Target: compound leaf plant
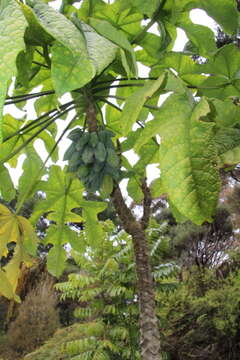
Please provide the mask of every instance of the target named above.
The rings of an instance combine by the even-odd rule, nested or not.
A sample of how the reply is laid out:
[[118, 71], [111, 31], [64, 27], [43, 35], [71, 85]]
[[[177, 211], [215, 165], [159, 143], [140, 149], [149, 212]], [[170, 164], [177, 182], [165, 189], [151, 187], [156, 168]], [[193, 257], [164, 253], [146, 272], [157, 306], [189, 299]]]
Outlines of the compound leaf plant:
[[[67, 255], [64, 245], [69, 244], [78, 251], [80, 238], [68, 225], [73, 222], [82, 222], [92, 246], [98, 246], [102, 235], [98, 215], [112, 202], [124, 229], [132, 237], [138, 283], [139, 319], [141, 356], [143, 360], [161, 360], [160, 333], [155, 308], [154, 286], [149, 259], [146, 232], [149, 222], [152, 200], [166, 193], [172, 210], [178, 220], [188, 219], [197, 224], [213, 221], [220, 188], [219, 169], [235, 166], [240, 160], [239, 111], [240, 82], [239, 23], [239, 2], [234, 0], [183, 0], [131, 0], [85, 0], [79, 1], [63, 0], [56, 11], [48, 0], [0, 0], [0, 175], [0, 189], [2, 197], [10, 203], [15, 198], [15, 208], [0, 206], [0, 256], [6, 256], [10, 241], [16, 244], [12, 259], [0, 269], [0, 293], [10, 299], [19, 300], [16, 294], [17, 280], [23, 263], [30, 266], [32, 257], [36, 254], [37, 242], [34, 227], [40, 216], [47, 215], [50, 225], [45, 241], [52, 244], [47, 261], [49, 272], [58, 277], [63, 272]], [[192, 23], [191, 10], [203, 9], [233, 41], [217, 49], [214, 31], [209, 27]], [[20, 216], [24, 203], [38, 192], [45, 194], [35, 207], [30, 220]], [[128, 206], [122, 192], [121, 180], [127, 183], [127, 194], [142, 208], [136, 216]], [[173, 51], [178, 27], [185, 32], [188, 41], [182, 52]], [[161, 175], [149, 186], [146, 170], [148, 164], [157, 164]], [[21, 158], [23, 171], [15, 187], [8, 169], [17, 167]], [[133, 166], [128, 160], [128, 150], [136, 151], [137, 161]], [[57, 151], [66, 147], [66, 135], [71, 143], [62, 158]], [[143, 64], [149, 72], [146, 77], [138, 76]], [[44, 144], [46, 156], [44, 160], [39, 148], [39, 143]], [[96, 193], [100, 201], [88, 200]], [[65, 160], [65, 167], [59, 167], [59, 160]], [[155, 32], [150, 31], [154, 24]]]

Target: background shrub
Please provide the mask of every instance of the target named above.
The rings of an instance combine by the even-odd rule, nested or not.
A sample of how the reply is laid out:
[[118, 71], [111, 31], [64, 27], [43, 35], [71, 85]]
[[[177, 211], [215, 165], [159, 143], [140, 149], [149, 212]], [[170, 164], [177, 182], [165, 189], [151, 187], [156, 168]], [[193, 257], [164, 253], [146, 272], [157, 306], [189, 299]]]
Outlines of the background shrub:
[[44, 277], [34, 289], [30, 291], [21, 305], [16, 319], [10, 324], [7, 334], [9, 346], [20, 353], [26, 353], [34, 350], [50, 337], [59, 326], [59, 317], [56, 308], [57, 302], [57, 298], [53, 288], [53, 281], [50, 277], [45, 275]]

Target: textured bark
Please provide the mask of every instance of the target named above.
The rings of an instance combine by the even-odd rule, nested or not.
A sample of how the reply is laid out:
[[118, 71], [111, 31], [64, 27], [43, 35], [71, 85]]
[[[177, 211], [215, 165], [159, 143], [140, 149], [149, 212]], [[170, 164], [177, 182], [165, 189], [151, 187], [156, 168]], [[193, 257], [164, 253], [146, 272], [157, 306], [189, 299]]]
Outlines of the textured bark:
[[98, 126], [96, 114], [96, 109], [93, 102], [88, 99], [89, 101], [89, 103], [86, 110], [86, 115], [87, 127], [89, 132], [96, 132], [98, 130]]
[[126, 205], [119, 188], [117, 186], [112, 193], [113, 204], [122, 222], [122, 224], [126, 232], [132, 236], [135, 256], [136, 268], [138, 283], [139, 310], [140, 314], [140, 344], [142, 360], [161, 360], [160, 349], [160, 337], [159, 333], [158, 320], [156, 315], [154, 287], [149, 258], [147, 239], [144, 230], [146, 224], [137, 221], [130, 210]]

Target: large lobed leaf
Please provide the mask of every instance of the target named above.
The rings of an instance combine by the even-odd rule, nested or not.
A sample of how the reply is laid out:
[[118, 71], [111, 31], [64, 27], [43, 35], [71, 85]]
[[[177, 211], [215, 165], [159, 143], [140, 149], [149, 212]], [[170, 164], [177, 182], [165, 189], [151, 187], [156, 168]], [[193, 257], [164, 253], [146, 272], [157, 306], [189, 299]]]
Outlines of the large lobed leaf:
[[204, 120], [204, 118], [210, 111], [207, 101], [203, 98], [198, 104], [194, 104], [193, 100], [188, 94], [172, 94], [165, 102], [155, 116], [154, 120], [147, 123], [135, 146], [137, 151], [153, 136], [157, 134], [161, 135], [161, 142], [159, 154], [159, 159], [161, 172], [162, 184], [164, 191], [168, 193], [171, 202], [181, 214], [185, 216], [197, 224], [201, 224], [205, 221], [211, 221], [217, 203], [219, 188], [219, 178], [217, 166], [217, 157], [216, 148], [214, 140], [214, 128], [215, 124]]
[[[0, 53], [0, 127], [2, 123], [2, 111], [7, 90], [8, 82], [15, 73], [16, 71], [16, 58], [19, 52], [25, 48], [24, 40], [23, 39], [25, 30], [27, 26], [27, 23], [24, 16], [21, 11], [20, 7], [15, 0], [1, 0], [0, 7], [0, 46], [1, 50]], [[0, 129], [0, 141], [2, 141], [2, 134]]]
[[[32, 11], [32, 16], [28, 15], [29, 20], [34, 19], [34, 24], [37, 23], [44, 31], [56, 41], [52, 49], [52, 79], [56, 92], [61, 95], [76, 88], [84, 86], [87, 83], [95, 76], [96, 70], [90, 59], [87, 49], [85, 39], [83, 35], [76, 27], [76, 26], [63, 15], [56, 11], [40, 0], [34, 0], [30, 2], [32, 10], [28, 7], [25, 8], [28, 13]], [[33, 33], [36, 28], [33, 28]]]

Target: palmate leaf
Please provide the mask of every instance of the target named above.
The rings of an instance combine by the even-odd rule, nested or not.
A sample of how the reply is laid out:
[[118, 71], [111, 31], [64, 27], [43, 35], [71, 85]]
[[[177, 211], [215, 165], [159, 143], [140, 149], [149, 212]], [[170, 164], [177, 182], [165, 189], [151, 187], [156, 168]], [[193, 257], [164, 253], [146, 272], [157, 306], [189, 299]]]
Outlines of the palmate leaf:
[[214, 32], [210, 29], [208, 27], [192, 23], [192, 22], [189, 17], [189, 14], [184, 13], [179, 19], [178, 22], [178, 26], [183, 29], [186, 33], [186, 34], [190, 41], [194, 44], [197, 49], [197, 54], [202, 56], [209, 57], [217, 51], [217, 49], [215, 41]]
[[240, 123], [240, 107], [235, 105], [232, 100], [228, 98], [223, 101], [216, 99], [211, 99], [211, 103], [214, 107], [216, 114], [215, 120], [216, 124], [220, 127], [234, 127], [235, 125]]
[[208, 15], [214, 19], [223, 29], [226, 32], [232, 35], [237, 34], [238, 24], [238, 16], [237, 5], [235, 0], [223, 0], [219, 1], [215, 0], [196, 0], [193, 2], [190, 0], [190, 6], [201, 8], [206, 11]]
[[[45, 241], [54, 245], [54, 246], [49, 253], [48, 260], [49, 271], [55, 276], [60, 276], [64, 268], [64, 264], [66, 257], [66, 253], [63, 247], [63, 245], [69, 242], [78, 251], [78, 241], [81, 240], [76, 238], [76, 233], [69, 229], [67, 223], [72, 222], [84, 222], [86, 227], [86, 233], [89, 239], [89, 242], [92, 244], [101, 239], [101, 226], [98, 221], [97, 214], [105, 209], [106, 205], [105, 203], [89, 201], [83, 200], [83, 192], [84, 188], [78, 179], [74, 178], [59, 167], [54, 165], [51, 168], [48, 180], [43, 182], [39, 190], [43, 191], [46, 195], [46, 200], [42, 200], [36, 205], [34, 213], [31, 220], [35, 223], [43, 213], [48, 213], [48, 219], [52, 220], [57, 224], [51, 226], [46, 238]], [[71, 211], [76, 208], [82, 208], [82, 217]]]
[[[8, 82], [15, 73], [16, 71], [16, 58], [19, 52], [25, 49], [24, 39], [24, 33], [27, 26], [27, 23], [23, 14], [18, 4], [15, 0], [2, 0], [0, 4], [0, 46], [1, 50], [0, 55], [0, 127], [2, 127], [2, 111], [7, 90]], [[0, 128], [0, 142], [2, 141], [2, 133]]]
[[158, 134], [161, 136], [161, 144], [159, 154], [159, 158], [163, 188], [168, 194], [171, 202], [181, 214], [185, 216], [197, 224], [201, 224], [205, 221], [210, 221], [214, 213], [217, 202], [219, 189], [219, 176], [217, 168], [217, 156], [216, 147], [214, 139], [214, 123], [204, 121], [204, 117], [211, 111], [207, 102], [204, 98], [197, 104], [194, 104], [192, 98], [186, 94], [172, 94], [165, 102], [157, 113], [154, 120], [147, 123], [135, 146], [136, 152], [152, 136]]
[[41, 201], [36, 205], [34, 213], [32, 217], [33, 222], [37, 221], [40, 216], [44, 213], [50, 212], [48, 216], [49, 219], [54, 221], [64, 223], [68, 222], [81, 221], [81, 217], [75, 213], [70, 210], [77, 207], [82, 198], [83, 187], [80, 182], [76, 178], [72, 178], [71, 175], [62, 170], [60, 167], [53, 165], [55, 166], [51, 166], [49, 177], [47, 181], [42, 182], [40, 190], [46, 193], [46, 200]]
[[20, 267], [23, 262], [28, 265], [32, 262], [28, 254], [29, 253], [35, 255], [36, 250], [37, 238], [34, 230], [28, 220], [11, 212], [8, 208], [3, 205], [0, 205], [0, 257], [1, 257], [6, 248], [8, 243], [15, 242], [16, 244], [13, 257], [9, 263], [0, 271], [0, 294], [14, 300], [18, 301], [18, 297], [15, 296], [15, 292], [17, 285], [18, 279], [20, 272]]

